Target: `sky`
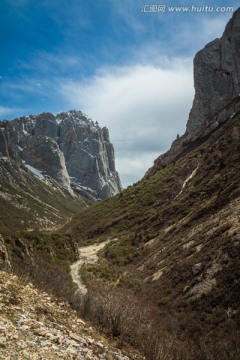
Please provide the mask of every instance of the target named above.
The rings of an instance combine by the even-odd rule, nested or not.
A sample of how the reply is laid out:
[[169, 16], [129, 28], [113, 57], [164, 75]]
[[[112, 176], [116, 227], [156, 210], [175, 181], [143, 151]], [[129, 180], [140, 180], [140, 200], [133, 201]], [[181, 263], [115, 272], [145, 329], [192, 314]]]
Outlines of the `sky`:
[[[193, 58], [196, 52], [206, 45], [209, 41], [221, 36], [227, 22], [233, 14], [231, 9], [211, 12], [202, 7], [232, 7], [237, 10], [237, 1], [215, 0], [88, 0], [0, 0], [0, 119], [12, 119], [19, 116], [47, 112], [57, 113], [74, 109], [79, 109], [101, 125], [109, 128], [111, 141], [115, 147], [116, 166], [124, 188], [140, 180], [156, 158], [168, 149], [177, 135], [184, 133], [194, 95], [193, 72]], [[192, 11], [170, 11], [169, 7], [190, 6]], [[165, 5], [164, 11], [160, 5]], [[159, 5], [157, 8], [150, 5]]]

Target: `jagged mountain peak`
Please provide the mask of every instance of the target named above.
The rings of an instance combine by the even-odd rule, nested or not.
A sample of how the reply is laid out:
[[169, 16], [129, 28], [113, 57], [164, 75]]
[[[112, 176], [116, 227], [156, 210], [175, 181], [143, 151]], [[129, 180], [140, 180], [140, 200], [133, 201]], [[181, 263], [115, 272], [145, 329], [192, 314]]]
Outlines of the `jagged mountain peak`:
[[71, 110], [64, 112], [59, 113], [55, 115], [55, 118], [59, 121], [70, 120], [82, 122], [82, 123], [94, 125], [94, 121], [89, 117], [85, 114], [79, 110], [73, 109], [75, 110]]
[[56, 115], [48, 112], [20, 117], [10, 121], [5, 120], [0, 124], [5, 141], [28, 167], [28, 170], [35, 169], [45, 176], [49, 176], [55, 180], [66, 190], [72, 194], [88, 195], [91, 199], [104, 199], [116, 194], [121, 190], [120, 180], [115, 168], [114, 149], [112, 144], [110, 143], [109, 132], [107, 128], [102, 128], [90, 118], [78, 110], [71, 110], [66, 112], [62, 112]]
[[[106, 283], [121, 283], [123, 297], [127, 289], [131, 289], [138, 299], [153, 305], [156, 312], [155, 320], [162, 324], [167, 313], [167, 328], [176, 331], [176, 337], [184, 338], [184, 330], [189, 339], [199, 345], [207, 334], [203, 343], [207, 353], [203, 350], [196, 357], [192, 351], [187, 355], [172, 355], [172, 359], [209, 358], [209, 343], [219, 335], [213, 346], [212, 358], [228, 358], [234, 347], [230, 342], [226, 353], [220, 346], [217, 355], [216, 350], [221, 338], [232, 338], [234, 342], [239, 337], [237, 333], [240, 323], [240, 289], [239, 285], [240, 225], [239, 219], [240, 207], [240, 144], [240, 13], [239, 9], [227, 26], [222, 38], [213, 41], [196, 55], [194, 63], [196, 93], [186, 132], [182, 137], [176, 139], [167, 153], [159, 157], [146, 177], [109, 201], [102, 202], [78, 215], [63, 228], [67, 236], [77, 239], [80, 243], [90, 241], [97, 243], [101, 233], [101, 240], [107, 244], [101, 255], [100, 265], [108, 266], [111, 279], [107, 278]], [[91, 266], [90, 270], [79, 272], [87, 278], [91, 270], [92, 281], [98, 284], [102, 274], [98, 267]], [[147, 356], [147, 358], [160, 359], [163, 353], [159, 351], [159, 355]], [[140, 314], [145, 306], [140, 304]], [[235, 353], [239, 352], [239, 343]]]
[[88, 125], [92, 127], [100, 128], [99, 124], [95, 120], [95, 122], [88, 116], [81, 111], [79, 110], [73, 109], [75, 110], [71, 110], [62, 112], [56, 114], [49, 112], [45, 112], [38, 114], [31, 114], [26, 116], [22, 116], [15, 119], [12, 121], [16, 120], [21, 123], [24, 124], [31, 124], [35, 126], [37, 121], [39, 123], [41, 122], [45, 122], [48, 124], [52, 122], [59, 125], [63, 122], [72, 122], [79, 123], [84, 126]]

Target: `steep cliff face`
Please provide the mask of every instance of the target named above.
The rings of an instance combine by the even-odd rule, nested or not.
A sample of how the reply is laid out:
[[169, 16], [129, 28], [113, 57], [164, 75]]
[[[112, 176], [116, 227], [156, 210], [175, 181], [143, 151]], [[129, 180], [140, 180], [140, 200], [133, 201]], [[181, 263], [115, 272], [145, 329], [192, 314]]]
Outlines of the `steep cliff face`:
[[240, 7], [234, 14], [228, 23], [222, 36], [220, 39], [216, 39], [208, 44], [201, 50], [196, 55], [194, 59], [194, 79], [195, 95], [192, 108], [190, 112], [185, 134], [173, 142], [170, 150], [155, 160], [154, 165], [147, 173], [147, 176], [153, 174], [164, 166], [184, 155], [197, 145], [205, 140], [205, 138], [233, 116], [240, 111]]
[[11, 121], [0, 122], [2, 139], [0, 149], [3, 156], [7, 156], [10, 147], [15, 155], [24, 162], [26, 168], [40, 177], [44, 178], [49, 177], [53, 179], [67, 192], [83, 195], [87, 193], [90, 198], [95, 199], [104, 199], [116, 194], [121, 190], [120, 180], [115, 168], [114, 151], [113, 147], [109, 139], [109, 133], [107, 129], [101, 127], [79, 111], [74, 110], [55, 115], [48, 113], [43, 113], [39, 115], [33, 115], [21, 117]]
[[217, 127], [223, 122], [227, 120], [233, 113], [240, 110], [240, 8], [234, 14], [232, 18], [227, 25], [222, 37], [213, 41], [208, 44], [200, 51], [196, 55], [194, 59], [194, 73], [195, 95], [193, 106], [190, 113], [187, 125], [187, 133], [191, 136], [200, 136], [209, 132]]

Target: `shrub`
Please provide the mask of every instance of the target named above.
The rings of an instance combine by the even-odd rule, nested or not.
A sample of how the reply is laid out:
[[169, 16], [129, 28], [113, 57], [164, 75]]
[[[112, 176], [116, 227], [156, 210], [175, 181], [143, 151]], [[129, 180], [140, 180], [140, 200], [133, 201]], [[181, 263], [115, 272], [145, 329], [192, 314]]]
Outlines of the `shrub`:
[[105, 254], [108, 260], [109, 259], [114, 265], [123, 266], [124, 266], [132, 262], [137, 255], [138, 257], [138, 251], [136, 247], [132, 245], [132, 237], [127, 237], [126, 239], [115, 242], [110, 243], [106, 248]]

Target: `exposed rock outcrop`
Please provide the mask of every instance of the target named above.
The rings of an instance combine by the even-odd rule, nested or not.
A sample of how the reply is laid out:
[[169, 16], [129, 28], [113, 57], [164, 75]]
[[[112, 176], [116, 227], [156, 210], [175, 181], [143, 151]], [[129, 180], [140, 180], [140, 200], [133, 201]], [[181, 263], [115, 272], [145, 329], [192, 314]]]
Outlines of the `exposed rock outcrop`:
[[0, 270], [11, 271], [11, 265], [9, 259], [7, 250], [5, 245], [4, 240], [1, 234], [0, 235]]
[[28, 170], [43, 178], [49, 177], [55, 180], [64, 189], [73, 194], [73, 191], [80, 194], [88, 193], [91, 198], [96, 199], [104, 199], [116, 194], [121, 190], [120, 180], [115, 168], [114, 150], [113, 146], [110, 142], [108, 128], [103, 129], [80, 111], [73, 110], [55, 115], [48, 113], [43, 113], [39, 115], [33, 115], [21, 117], [11, 121], [0, 122], [1, 132], [0, 136], [4, 138], [0, 149], [3, 156], [8, 156], [8, 149], [10, 145], [13, 151], [25, 164]]
[[240, 111], [240, 7], [234, 14], [228, 23], [222, 36], [220, 39], [216, 39], [208, 44], [201, 50], [196, 55], [194, 59], [194, 78], [195, 96], [192, 108], [190, 112], [185, 134], [173, 142], [170, 150], [155, 160], [154, 165], [147, 173], [147, 176], [153, 174], [161, 168], [172, 161], [177, 159], [202, 141], [207, 136], [229, 119]]
[[191, 137], [204, 135], [226, 120], [235, 112], [240, 111], [240, 8], [234, 14], [232, 18], [227, 25], [222, 37], [219, 40], [218, 38], [208, 44], [201, 50], [197, 53], [194, 59], [194, 73], [195, 95], [193, 106], [190, 113], [187, 125], [187, 132]]
[[67, 302], [60, 301], [47, 293], [39, 290], [35, 286], [30, 283], [23, 282], [15, 275], [0, 271], [0, 293], [1, 303], [0, 326], [0, 359], [7, 359], [30, 360], [45, 359], [51, 360], [62, 359], [70, 360], [79, 359], [100, 360], [106, 359], [117, 360], [142, 360], [145, 358], [132, 348], [121, 346], [120, 350], [116, 341], [109, 341], [102, 335], [87, 324], [71, 307]]

